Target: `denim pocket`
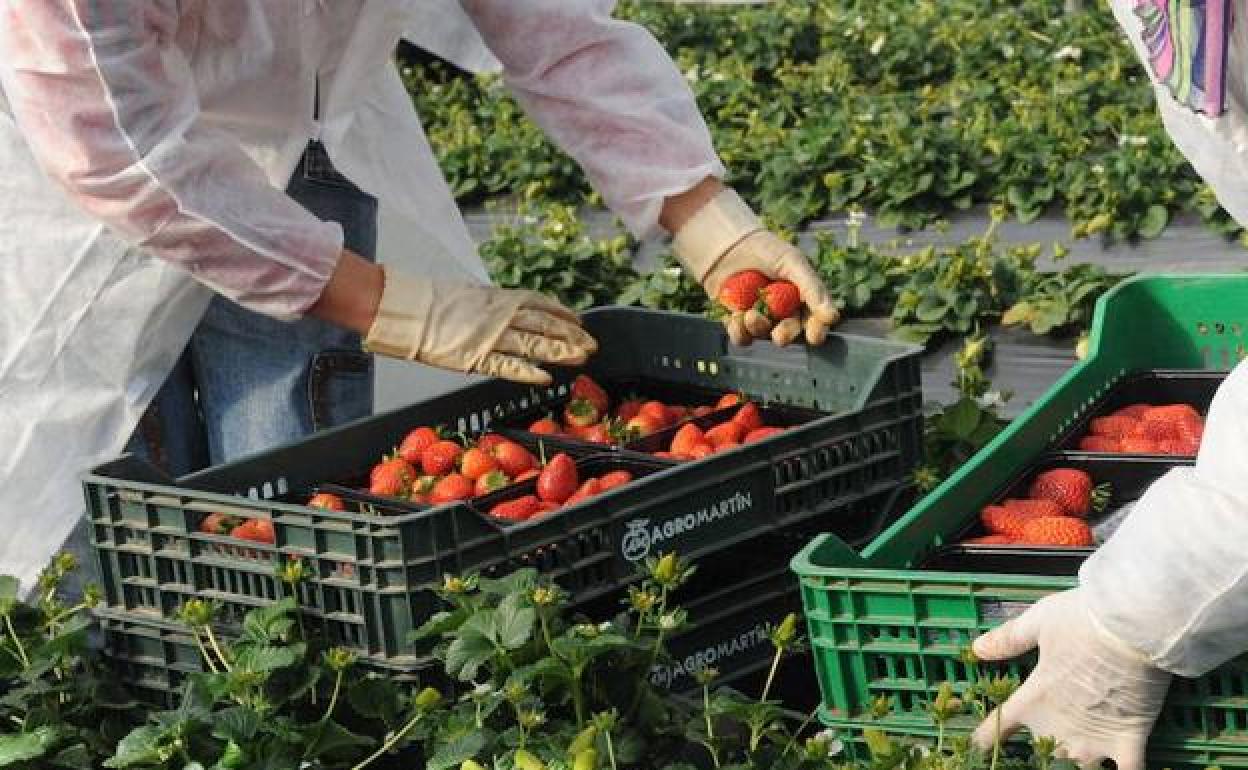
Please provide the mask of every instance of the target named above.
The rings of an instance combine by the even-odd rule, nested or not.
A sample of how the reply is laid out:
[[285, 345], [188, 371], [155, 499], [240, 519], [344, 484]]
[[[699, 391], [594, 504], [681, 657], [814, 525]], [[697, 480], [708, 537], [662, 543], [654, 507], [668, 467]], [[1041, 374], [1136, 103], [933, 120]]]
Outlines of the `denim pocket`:
[[311, 142], [306, 150], [301, 163], [302, 175], [303, 180], [323, 186], [338, 188], [355, 192], [361, 192], [358, 187], [336, 169], [323, 145], [317, 142]]
[[312, 359], [308, 382], [309, 408], [314, 430], [318, 431], [368, 416], [372, 410], [373, 392], [372, 357], [362, 352], [346, 350], [328, 350], [315, 354]]

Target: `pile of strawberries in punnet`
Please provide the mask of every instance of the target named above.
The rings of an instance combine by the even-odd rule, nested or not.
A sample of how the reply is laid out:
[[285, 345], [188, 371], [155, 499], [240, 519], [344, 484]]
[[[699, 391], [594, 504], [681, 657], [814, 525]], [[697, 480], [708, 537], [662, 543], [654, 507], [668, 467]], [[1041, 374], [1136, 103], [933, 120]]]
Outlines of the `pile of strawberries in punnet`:
[[1057, 468], [1038, 474], [1031, 484], [1026, 499], [1008, 499], [985, 507], [981, 512], [980, 519], [988, 535], [967, 540], [966, 544], [1077, 547], [1093, 546], [1094, 538], [1086, 517], [1103, 509], [1111, 497], [1107, 485], [1094, 486], [1092, 478], [1083, 469]]
[[[705, 430], [693, 423], [688, 423], [677, 430], [666, 450], [655, 452], [654, 456], [665, 459], [684, 461], [701, 459], [713, 454], [767, 438], [782, 432], [784, 428], [766, 425], [758, 407], [750, 402], [744, 402], [730, 418]], [[738, 396], [730, 395], [721, 399], [720, 406], [726, 408], [741, 402]]]
[[633, 481], [631, 472], [624, 470], [615, 470], [598, 477], [581, 479], [576, 465], [570, 456], [561, 453], [555, 456], [537, 477], [535, 494], [528, 494], [516, 499], [500, 503], [490, 508], [490, 514], [498, 518], [509, 521], [524, 521], [570, 506]]
[[1112, 453], [1193, 456], [1197, 454], [1204, 431], [1204, 419], [1195, 408], [1187, 404], [1169, 404], [1163, 405], [1133, 404], [1105, 416], [1094, 418], [1089, 424], [1089, 434], [1079, 440], [1079, 449], [1086, 451]]
[[620, 444], [655, 433], [690, 417], [699, 417], [710, 413], [715, 408], [710, 406], [691, 406], [667, 404], [661, 401], [636, 398], [623, 399], [611, 414], [610, 399], [606, 391], [590, 377], [583, 375], [576, 378], [571, 386], [570, 397], [559, 419], [552, 415], [541, 418], [530, 424], [527, 429], [530, 433], [565, 437], [598, 444]]

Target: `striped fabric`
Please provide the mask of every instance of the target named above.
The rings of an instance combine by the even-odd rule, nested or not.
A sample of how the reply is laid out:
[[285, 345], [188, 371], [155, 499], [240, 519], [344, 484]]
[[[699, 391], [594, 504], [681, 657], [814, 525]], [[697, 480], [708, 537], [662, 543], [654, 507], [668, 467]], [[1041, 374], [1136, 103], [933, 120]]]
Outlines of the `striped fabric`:
[[1232, 17], [1231, 0], [1137, 0], [1135, 11], [1144, 24], [1144, 40], [1149, 51], [1150, 63], [1157, 80], [1166, 86], [1177, 101], [1196, 111], [1215, 116], [1223, 113], [1225, 100], [1225, 75], [1228, 41]]

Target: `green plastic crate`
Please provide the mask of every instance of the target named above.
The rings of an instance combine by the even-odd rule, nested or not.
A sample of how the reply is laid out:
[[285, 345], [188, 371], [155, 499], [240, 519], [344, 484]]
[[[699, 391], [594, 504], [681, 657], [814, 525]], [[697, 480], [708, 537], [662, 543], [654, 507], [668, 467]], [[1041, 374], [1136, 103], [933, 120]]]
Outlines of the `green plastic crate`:
[[[298, 502], [306, 491], [347, 471], [361, 473], [416, 425], [439, 424], [473, 434], [565, 400], [573, 373], [564, 371], [554, 387], [534, 388], [494, 380], [474, 384], [432, 400], [353, 423], [288, 446], [173, 481], [131, 457], [102, 466], [84, 480], [89, 522], [102, 576], [105, 608], [148, 620], [169, 619], [189, 597], [211, 598], [222, 604], [225, 625], [282, 594], [274, 568], [289, 557], [303, 560], [310, 575], [298, 596], [311, 625], [333, 643], [351, 647], [365, 660], [392, 669], [422, 665], [405, 637], [440, 607], [430, 588], [447, 573], [499, 574], [529, 565], [556, 580], [579, 602], [608, 594], [633, 580], [644, 557], [663, 551], [701, 559], [771, 532], [806, 533], [834, 530], [848, 537], [870, 537], [879, 524], [872, 501], [905, 483], [921, 452], [921, 391], [917, 348], [883, 340], [833, 334], [821, 348], [728, 347], [721, 325], [698, 317], [612, 307], [586, 313], [586, 326], [605, 344], [587, 371], [603, 381], [645, 379], [718, 391], [742, 391], [759, 400], [794, 404], [827, 414], [769, 439], [699, 461], [669, 466], [569, 510], [517, 526], [505, 525], [462, 503], [424, 510], [395, 506], [386, 516], [309, 509]], [[196, 532], [199, 519], [213, 510], [273, 521], [277, 544], [238, 547], [235, 540]]]
[[[832, 533], [818, 536], [795, 558], [823, 701], [822, 716], [829, 723], [865, 725], [870, 702], [881, 695], [892, 699], [894, 712], [875, 724], [888, 730], [920, 731], [931, 723], [923, 710], [943, 681], [964, 689], [972, 674], [957, 656], [974, 637], [1015, 615], [1046, 595], [1075, 585], [1075, 578], [1027, 575], [939, 572], [917, 568], [932, 551], [953, 541], [984, 504], [1059, 441], [1117, 383], [1137, 372], [1160, 369], [1228, 370], [1245, 355], [1244, 331], [1248, 324], [1248, 276], [1144, 276], [1124, 283], [1098, 302], [1087, 359], [1073, 367], [1052, 390], [951, 477], [858, 554]], [[1248, 662], [1241, 658], [1195, 680], [1176, 679], [1153, 734], [1153, 752], [1190, 751], [1191, 762], [1200, 764], [1207, 753], [1248, 751]], [[1024, 675], [1032, 662], [1026, 659], [1003, 666], [1014, 674]], [[969, 729], [974, 723], [967, 717], [959, 727]]]

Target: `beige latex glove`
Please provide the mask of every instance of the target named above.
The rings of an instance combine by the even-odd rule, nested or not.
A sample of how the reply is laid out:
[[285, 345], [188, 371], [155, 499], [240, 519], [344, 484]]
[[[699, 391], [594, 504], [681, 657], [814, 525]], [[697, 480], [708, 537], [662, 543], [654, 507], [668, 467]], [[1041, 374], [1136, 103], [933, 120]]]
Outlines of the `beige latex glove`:
[[[1000, 710], [1003, 738], [1026, 726], [1033, 736], [1056, 738], [1059, 753], [1086, 768], [1099, 767], [1102, 759], [1112, 759], [1119, 770], [1145, 770], [1145, 745], [1163, 702], [1172, 677], [1100, 627], [1077, 588], [1044, 598], [1017, 618], [978, 638], [972, 647], [980, 660], [993, 661], [1010, 659], [1039, 647], [1039, 665]], [[974, 742], [983, 749], [991, 748], [996, 734], [997, 715], [994, 711], [974, 733]]]
[[387, 272], [379, 308], [363, 344], [367, 351], [447, 369], [539, 385], [550, 384], [551, 376], [540, 367], [545, 364], [580, 365], [598, 348], [595, 340], [581, 328], [578, 317], [555, 300], [534, 292], [431, 280]]
[[775, 280], [786, 280], [797, 286], [805, 307], [802, 320], [748, 329], [744, 313], [733, 313], [724, 320], [732, 342], [739, 345], [749, 344], [754, 338], [768, 338], [781, 345], [787, 344], [804, 332], [808, 344], [821, 345], [830, 327], [838, 322], [840, 314], [818, 275], [803, 254], [791, 244], [766, 229], [748, 205], [732, 189], [724, 188], [702, 207], [674, 234], [673, 251], [688, 273], [702, 285], [714, 301], [724, 281], [742, 270], [754, 269]]

